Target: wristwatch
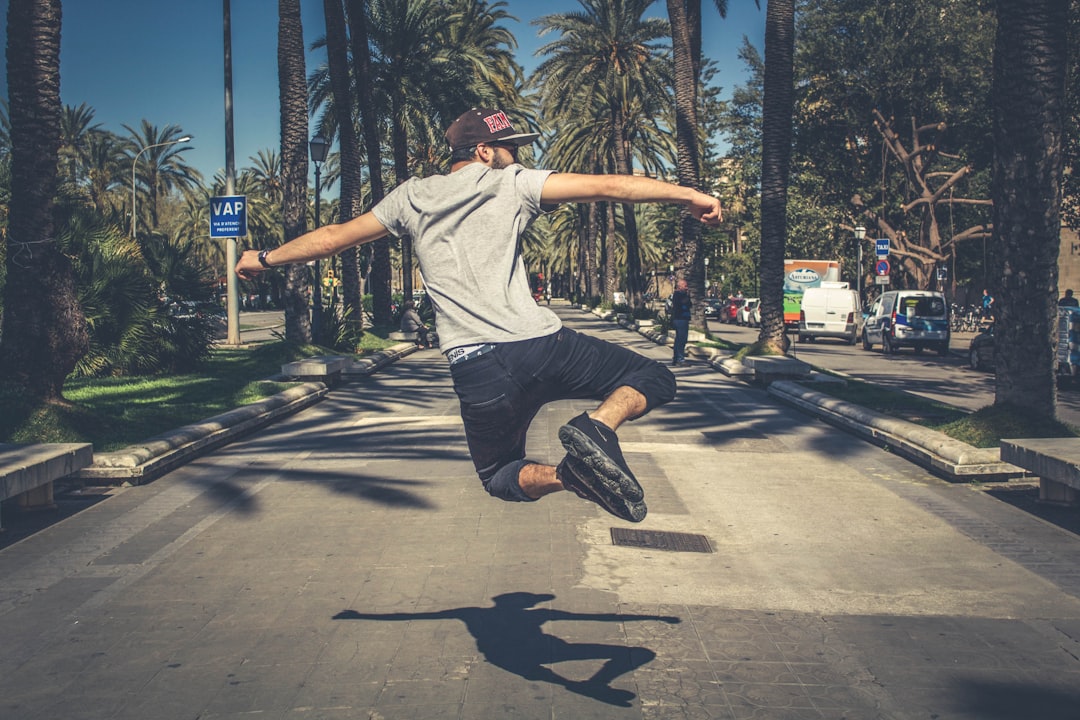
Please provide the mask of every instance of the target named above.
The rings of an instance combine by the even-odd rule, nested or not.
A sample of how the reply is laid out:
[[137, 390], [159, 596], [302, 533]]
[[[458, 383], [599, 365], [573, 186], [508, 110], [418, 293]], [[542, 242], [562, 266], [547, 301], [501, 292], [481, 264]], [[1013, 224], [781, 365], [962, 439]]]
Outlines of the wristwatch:
[[258, 260], [263, 267], [269, 269], [273, 267], [268, 261], [267, 258], [269, 250], [263, 250], [258, 253]]

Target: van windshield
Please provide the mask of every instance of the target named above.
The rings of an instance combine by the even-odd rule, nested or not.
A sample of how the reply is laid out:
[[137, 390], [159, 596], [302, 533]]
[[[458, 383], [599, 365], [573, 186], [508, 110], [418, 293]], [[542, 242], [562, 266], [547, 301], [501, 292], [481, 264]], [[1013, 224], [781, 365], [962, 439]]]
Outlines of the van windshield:
[[904, 314], [911, 314], [922, 317], [929, 316], [941, 316], [945, 314], [945, 308], [944, 301], [938, 297], [905, 297], [903, 300], [903, 306]]

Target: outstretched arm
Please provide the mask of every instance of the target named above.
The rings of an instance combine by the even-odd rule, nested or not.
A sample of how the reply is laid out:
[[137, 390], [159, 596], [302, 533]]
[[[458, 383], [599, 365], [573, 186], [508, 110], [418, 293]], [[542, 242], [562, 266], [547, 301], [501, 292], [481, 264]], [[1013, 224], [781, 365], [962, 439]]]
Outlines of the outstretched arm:
[[[269, 252], [265, 257], [269, 265], [274, 266], [302, 263], [330, 257], [350, 247], [367, 243], [378, 239], [389, 233], [370, 211], [345, 223], [323, 226], [301, 236]], [[248, 250], [243, 253], [236, 265], [235, 271], [241, 279], [251, 279], [267, 269], [258, 260], [259, 250]]]
[[649, 178], [627, 175], [593, 175], [569, 173], [553, 173], [546, 179], [541, 195], [541, 201], [546, 204], [570, 202], [592, 202], [601, 201], [643, 203], [674, 203], [686, 206], [694, 217], [709, 225], [718, 225], [722, 219], [722, 210], [718, 199], [690, 188]]

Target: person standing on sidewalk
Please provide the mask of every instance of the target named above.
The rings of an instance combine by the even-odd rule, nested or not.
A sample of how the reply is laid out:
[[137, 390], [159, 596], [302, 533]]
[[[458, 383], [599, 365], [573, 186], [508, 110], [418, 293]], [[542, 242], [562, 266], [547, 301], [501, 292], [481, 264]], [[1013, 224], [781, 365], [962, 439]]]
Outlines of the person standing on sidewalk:
[[[408, 179], [367, 212], [347, 222], [323, 226], [272, 250], [244, 252], [234, 271], [247, 280], [272, 267], [327, 258], [347, 248], [371, 242], [390, 234], [411, 236], [425, 286], [436, 312], [440, 337], [460, 403], [468, 447], [480, 480], [490, 495], [508, 501], [531, 501], [566, 488], [621, 518], [639, 523], [646, 515], [643, 491], [624, 460], [615, 432], [621, 424], [671, 400], [677, 391], [674, 376], [664, 366], [629, 350], [565, 328], [555, 313], [535, 303], [520, 251], [520, 235], [538, 215], [566, 202], [680, 203], [705, 224], [716, 225], [722, 220], [719, 200], [694, 189], [631, 175], [585, 175], [524, 168], [517, 160], [517, 149], [538, 139], [537, 133], [518, 133], [502, 110], [475, 108], [457, 118], [445, 133], [451, 150], [450, 174]], [[555, 400], [588, 398], [602, 401], [595, 410], [573, 418], [558, 431], [567, 454], [556, 467], [526, 459], [525, 438], [532, 419], [542, 406]]]
[[685, 348], [687, 342], [692, 311], [692, 304], [686, 279], [679, 279], [672, 297], [671, 310], [671, 322], [675, 332], [673, 356], [672, 364], [678, 366], [686, 365]]

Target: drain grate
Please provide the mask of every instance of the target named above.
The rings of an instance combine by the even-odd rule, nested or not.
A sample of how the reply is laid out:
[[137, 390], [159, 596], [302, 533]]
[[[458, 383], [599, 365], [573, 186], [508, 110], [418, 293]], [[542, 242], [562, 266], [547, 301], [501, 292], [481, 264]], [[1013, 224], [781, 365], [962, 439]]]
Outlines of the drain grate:
[[668, 551], [710, 553], [715, 552], [705, 535], [662, 531], [653, 531], [625, 528], [610, 528], [613, 545]]

